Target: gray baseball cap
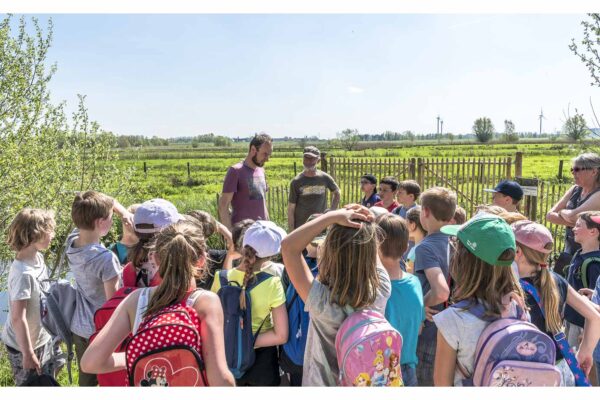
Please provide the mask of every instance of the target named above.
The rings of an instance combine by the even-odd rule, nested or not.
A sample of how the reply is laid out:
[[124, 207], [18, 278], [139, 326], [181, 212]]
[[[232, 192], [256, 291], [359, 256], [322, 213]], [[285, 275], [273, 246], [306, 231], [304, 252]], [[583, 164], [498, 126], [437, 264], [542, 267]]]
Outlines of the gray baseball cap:
[[[152, 199], [141, 204], [137, 209], [134, 215], [134, 228], [137, 233], [156, 233], [165, 227], [181, 220], [184, 218], [177, 210], [175, 206], [169, 201], [162, 199]], [[141, 228], [137, 225], [150, 225], [153, 227], [145, 227]]]

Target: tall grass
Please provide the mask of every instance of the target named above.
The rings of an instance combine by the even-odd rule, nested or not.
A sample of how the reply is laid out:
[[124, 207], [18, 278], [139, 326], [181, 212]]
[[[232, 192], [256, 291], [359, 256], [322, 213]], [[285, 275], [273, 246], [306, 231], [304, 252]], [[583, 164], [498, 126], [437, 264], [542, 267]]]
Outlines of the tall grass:
[[[0, 344], [0, 387], [10, 387], [15, 386], [13, 378], [12, 371], [5, 345]], [[70, 384], [68, 378], [68, 374], [66, 366], [60, 371], [56, 379], [61, 386], [78, 386], [78, 366], [77, 361], [75, 358], [72, 363], [72, 372], [73, 384]], [[66, 347], [62, 349], [66, 352]]]

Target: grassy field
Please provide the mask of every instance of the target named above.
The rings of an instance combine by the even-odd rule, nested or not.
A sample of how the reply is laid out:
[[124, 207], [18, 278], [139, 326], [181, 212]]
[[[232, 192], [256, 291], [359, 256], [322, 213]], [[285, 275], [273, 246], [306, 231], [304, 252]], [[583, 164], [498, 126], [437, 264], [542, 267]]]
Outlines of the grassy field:
[[[216, 212], [216, 195], [220, 192], [227, 168], [245, 157], [247, 144], [239, 144], [231, 148], [193, 147], [180, 145], [163, 148], [153, 148], [138, 150], [121, 151], [120, 165], [124, 167], [132, 167], [135, 172], [134, 180], [147, 189], [152, 196], [161, 196], [172, 201], [182, 210], [201, 208], [212, 212]], [[517, 152], [523, 152], [523, 176], [528, 177], [536, 177], [543, 180], [557, 180], [559, 161], [564, 159], [563, 176], [570, 180], [569, 160], [583, 151], [593, 150], [593, 147], [560, 143], [535, 144], [537, 143], [483, 145], [456, 143], [441, 145], [424, 145], [389, 148], [393, 144], [388, 144], [387, 148], [373, 148], [354, 151], [335, 149], [327, 149], [327, 157], [374, 158], [421, 158], [505, 157], [509, 156], [514, 157]], [[269, 187], [287, 187], [294, 176], [294, 161], [298, 173], [302, 168], [302, 152], [298, 146], [275, 143], [273, 155], [265, 167]], [[143, 171], [144, 161], [147, 167], [147, 173]], [[190, 173], [189, 178], [187, 166], [188, 161], [190, 165]], [[374, 147], [379, 147], [382, 143], [376, 143]]]

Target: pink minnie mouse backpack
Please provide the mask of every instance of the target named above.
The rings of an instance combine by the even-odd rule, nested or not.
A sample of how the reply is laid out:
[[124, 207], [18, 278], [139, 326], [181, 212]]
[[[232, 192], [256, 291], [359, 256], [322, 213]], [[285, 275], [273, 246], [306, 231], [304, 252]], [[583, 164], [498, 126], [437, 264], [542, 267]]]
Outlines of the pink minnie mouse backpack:
[[200, 323], [196, 312], [192, 307], [200, 291], [192, 292], [188, 298], [182, 302], [166, 307], [156, 314], [148, 316], [141, 321], [141, 316], [147, 307], [150, 288], [145, 288], [140, 295], [132, 337], [127, 344], [126, 353], [127, 372], [130, 386], [208, 386], [204, 364], [202, 357], [202, 345], [199, 330]]
[[338, 381], [339, 386], [403, 386], [400, 364], [402, 345], [402, 336], [397, 330], [393, 328], [381, 313], [373, 310], [359, 310], [349, 315], [340, 327], [336, 336], [335, 346], [340, 374]]

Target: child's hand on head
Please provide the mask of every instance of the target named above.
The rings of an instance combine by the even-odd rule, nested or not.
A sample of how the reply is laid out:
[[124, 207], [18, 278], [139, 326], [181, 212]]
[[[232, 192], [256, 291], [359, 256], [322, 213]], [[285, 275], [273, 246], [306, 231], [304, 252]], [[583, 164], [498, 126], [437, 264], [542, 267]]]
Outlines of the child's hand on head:
[[370, 222], [374, 220], [373, 216], [368, 209], [359, 205], [349, 205], [344, 207], [345, 208], [327, 213], [335, 215], [335, 222], [339, 225], [345, 226], [353, 228], [360, 229], [362, 221]]
[[121, 218], [123, 223], [124, 224], [132, 228], [134, 227], [134, 214], [130, 213], [132, 212], [125, 211], [122, 216]]

